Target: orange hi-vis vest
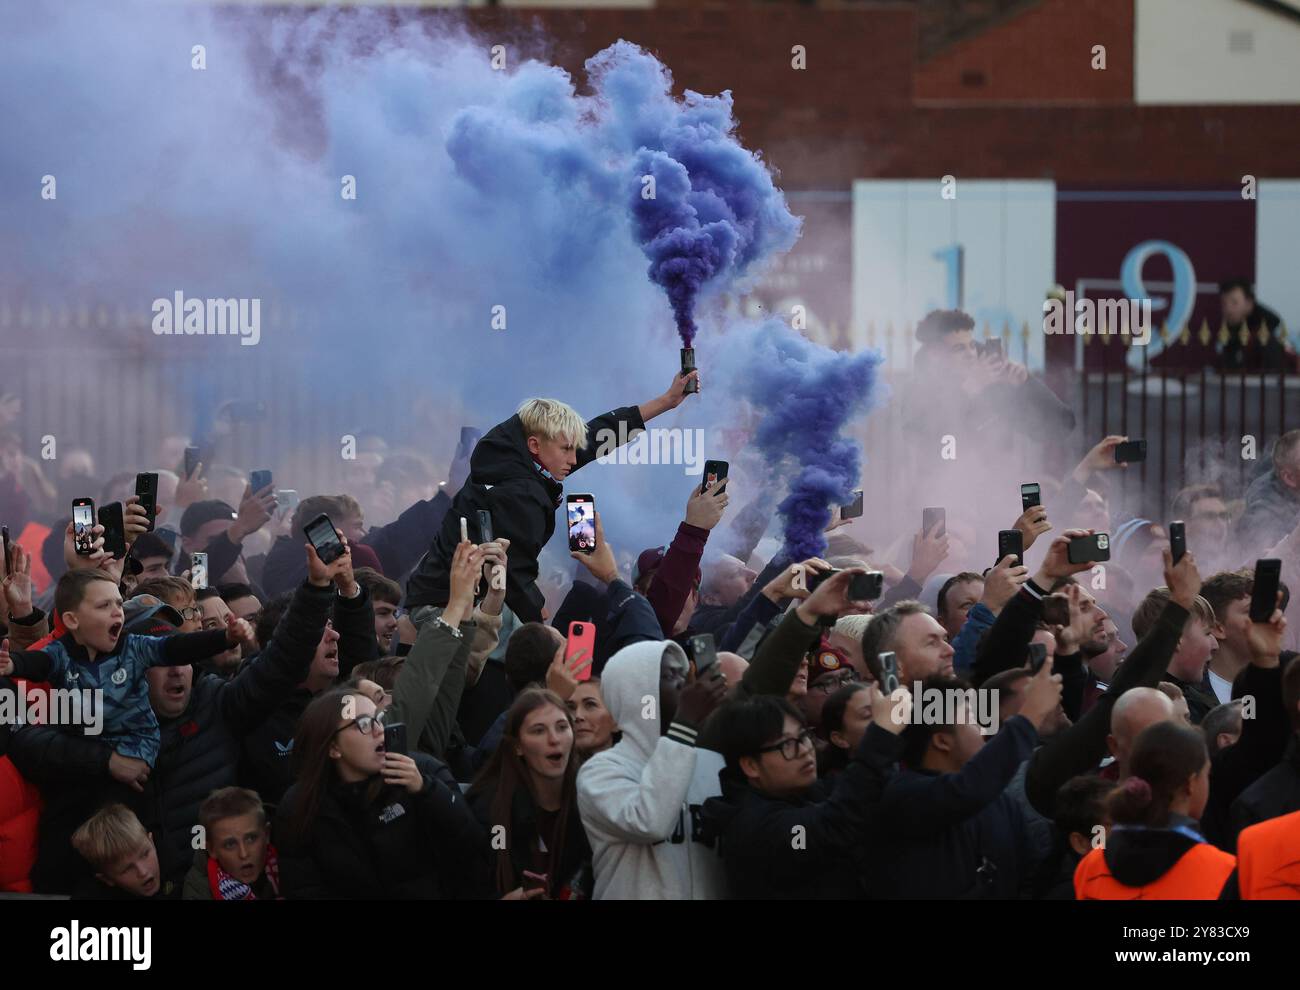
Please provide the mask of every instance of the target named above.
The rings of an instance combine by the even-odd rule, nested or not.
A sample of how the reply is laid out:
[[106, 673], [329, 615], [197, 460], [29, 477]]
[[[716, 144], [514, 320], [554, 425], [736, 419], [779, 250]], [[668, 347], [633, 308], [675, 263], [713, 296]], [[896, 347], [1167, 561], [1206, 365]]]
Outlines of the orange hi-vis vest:
[[1238, 885], [1242, 899], [1300, 899], [1300, 811], [1262, 821], [1245, 829], [1239, 834], [1237, 855]]
[[1104, 849], [1094, 849], [1083, 858], [1076, 869], [1074, 883], [1076, 900], [1209, 900], [1218, 898], [1226, 882], [1236, 866], [1236, 858], [1207, 843], [1198, 843], [1181, 856], [1163, 876], [1151, 883], [1140, 887], [1127, 886], [1114, 878], [1104, 858]]

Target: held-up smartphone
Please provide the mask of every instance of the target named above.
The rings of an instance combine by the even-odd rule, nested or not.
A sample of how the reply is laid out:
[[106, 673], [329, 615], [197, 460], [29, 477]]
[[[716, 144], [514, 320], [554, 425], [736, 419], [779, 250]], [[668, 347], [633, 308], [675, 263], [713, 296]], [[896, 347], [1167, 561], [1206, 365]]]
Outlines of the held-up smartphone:
[[1277, 607], [1277, 594], [1279, 589], [1281, 566], [1281, 560], [1274, 558], [1256, 560], [1249, 618], [1255, 623], [1267, 623]]
[[1180, 520], [1171, 522], [1169, 528], [1169, 537], [1172, 563], [1176, 565], [1181, 559], [1186, 551], [1185, 523]]
[[0, 529], [0, 538], [3, 542], [4, 564], [4, 570], [7, 576], [12, 560], [10, 534], [8, 526], [2, 526]]
[[139, 473], [136, 477], [136, 487], [135, 491], [141, 505], [147, 514], [147, 531], [153, 531], [155, 527], [157, 508], [158, 474], [154, 473]]
[[315, 550], [322, 563], [329, 564], [338, 559], [344, 552], [344, 545], [328, 514], [322, 513], [305, 525], [302, 530]]
[[1120, 443], [1114, 448], [1115, 454], [1115, 462], [1120, 463], [1129, 463], [1146, 461], [1146, 442], [1144, 438]]
[[933, 527], [938, 523], [939, 529], [934, 535], [939, 538], [946, 534], [946, 510], [941, 507], [928, 507], [923, 509], [923, 521], [922, 532], [929, 535]]
[[124, 557], [127, 552], [123, 505], [119, 502], [114, 502], [99, 508], [97, 516], [100, 525], [104, 527], [104, 549], [116, 559]]
[[295, 510], [300, 500], [297, 490], [277, 490], [275, 494], [277, 505], [277, 510], [286, 515], [290, 514]]
[[1044, 623], [1048, 625], [1070, 625], [1070, 615], [1069, 600], [1059, 595], [1050, 595], [1042, 599], [1042, 609], [1041, 616]]
[[874, 571], [869, 571], [865, 573], [853, 575], [850, 581], [847, 591], [847, 597], [853, 601], [873, 601], [879, 598], [883, 591], [884, 572]]
[[854, 492], [854, 497], [853, 501], [841, 507], [840, 515], [841, 519], [849, 519], [858, 518], [863, 515], [864, 507], [864, 498], [862, 489]]
[[208, 556], [206, 552], [196, 552], [191, 555], [190, 579], [192, 587], [197, 591], [208, 587]]
[[690, 653], [695, 665], [695, 671], [696, 679], [700, 679], [706, 672], [716, 664], [717, 658], [715, 641], [712, 634], [706, 633], [691, 637], [689, 641]]
[[95, 515], [93, 499], [87, 498], [73, 499], [72, 512], [74, 531], [74, 547], [76, 554], [86, 556], [91, 555], [93, 540], [92, 529], [95, 522]]
[[200, 449], [196, 446], [186, 446], [184, 453], [184, 469], [186, 478], [192, 478], [200, 459]]
[[566, 498], [566, 513], [568, 528], [570, 550], [589, 554], [594, 552], [596, 544], [594, 496], [587, 493], [573, 493]]
[[1041, 505], [1041, 492], [1039, 483], [1021, 484], [1022, 512], [1034, 507]]
[[251, 489], [254, 494], [272, 485], [273, 481], [272, 471], [265, 469], [258, 469], [251, 472], [250, 477], [250, 483]]
[[[584, 649], [586, 653], [584, 660], [590, 661], [594, 659], [596, 634], [596, 626], [589, 622], [574, 621], [570, 623], [565, 650], [566, 663], [570, 663], [577, 652]], [[575, 674], [576, 681], [588, 681], [592, 675], [592, 663], [588, 662], [583, 668]]]
[[470, 426], [463, 426], [460, 430], [460, 437], [455, 455], [456, 459], [468, 458], [482, 435], [478, 429]]
[[526, 870], [522, 872], [522, 881], [521, 886], [526, 891], [539, 890], [546, 890], [549, 885], [548, 874], [538, 874], [534, 872]]
[[480, 533], [480, 543], [488, 543], [493, 541], [493, 530], [490, 510], [477, 510], [478, 525]]
[[895, 652], [890, 651], [878, 654], [878, 658], [881, 678], [880, 689], [884, 695], [889, 695], [899, 688], [898, 670]]
[[1031, 674], [1036, 675], [1040, 671], [1047, 659], [1046, 646], [1041, 643], [1030, 643], [1028, 646], [1028, 664]]
[[724, 482], [716, 491], [720, 492], [725, 491], [725, 481], [728, 475], [729, 465], [727, 461], [707, 460], [704, 465], [703, 472], [703, 480], [705, 485], [711, 485], [720, 481]]
[[1001, 337], [991, 337], [984, 341], [980, 351], [981, 356], [985, 356], [1002, 357], [1004, 353], [1003, 346], [1003, 341]]
[[1019, 529], [999, 531], [998, 540], [997, 563], [1010, 554], [1016, 556], [1015, 566], [1023, 565], [1023, 534]]
[[384, 747], [386, 752], [408, 756], [406, 724], [401, 722], [384, 725]]
[[1110, 560], [1109, 541], [1109, 535], [1104, 533], [1071, 539], [1068, 545], [1068, 559], [1070, 563], [1087, 563]]

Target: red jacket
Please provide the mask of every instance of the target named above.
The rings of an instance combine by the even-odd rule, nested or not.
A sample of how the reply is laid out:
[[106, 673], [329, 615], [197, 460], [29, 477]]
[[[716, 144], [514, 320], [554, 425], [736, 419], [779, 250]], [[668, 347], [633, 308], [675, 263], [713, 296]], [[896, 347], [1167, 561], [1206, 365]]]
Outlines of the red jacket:
[[[32, 890], [29, 875], [36, 859], [40, 815], [44, 805], [35, 785], [26, 780], [7, 757], [0, 757], [0, 892], [29, 894]], [[32, 685], [20, 680], [14, 682], [21, 695], [25, 696], [27, 692], [48, 691], [49, 685]], [[39, 649], [63, 633], [61, 622], [55, 617], [54, 624], [57, 631], [33, 644], [32, 648]]]

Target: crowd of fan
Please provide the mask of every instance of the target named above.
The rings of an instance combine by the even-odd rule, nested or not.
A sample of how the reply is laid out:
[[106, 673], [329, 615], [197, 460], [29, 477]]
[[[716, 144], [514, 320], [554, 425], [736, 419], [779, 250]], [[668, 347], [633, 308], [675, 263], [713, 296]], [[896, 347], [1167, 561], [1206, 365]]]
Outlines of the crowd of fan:
[[[101, 498], [124, 503], [129, 554], [110, 556], [96, 526], [90, 553], [77, 554], [68, 515], [7, 447], [0, 490], [16, 539], [3, 564], [0, 757], [0, 890], [117, 898], [1145, 898], [1300, 897], [1300, 665], [1286, 648], [1286, 583], [1269, 622], [1250, 621], [1253, 554], [1279, 556], [1292, 584], [1300, 557], [1300, 433], [1283, 436], [1241, 513], [1211, 484], [1180, 491], [1168, 517], [1186, 521], [1188, 551], [1175, 564], [1163, 525], [1147, 519], [1112, 520], [1103, 483], [1121, 437], [1106, 438], [1014, 522], [1037, 566], [1006, 556], [985, 572], [944, 570], [951, 539], [940, 526], [914, 535], [908, 568], [885, 566], [835, 513], [822, 558], [721, 554], [707, 544], [726, 516], [736, 481], [694, 486], [670, 543], [621, 557], [597, 514], [595, 551], [573, 554], [574, 580], [559, 588], [540, 569], [569, 473], [592, 461], [599, 432], [628, 437], [688, 397], [682, 375], [659, 397], [585, 422], [565, 403], [535, 398], [482, 437], [445, 490], [395, 458], [386, 479], [391, 521], [368, 529], [357, 497], [313, 494], [287, 512], [271, 486], [253, 492], [243, 473], [201, 467], [162, 480], [154, 519], [130, 492], [134, 471], [111, 478]], [[300, 534], [322, 512], [334, 522], [348, 551], [327, 563]], [[1113, 560], [1102, 568], [1068, 561], [1069, 538], [1110, 532]], [[59, 703], [86, 689], [102, 698], [99, 720], [58, 724]], [[886, 591], [874, 603], [849, 597], [855, 574], [883, 570]], [[718, 661], [704, 668], [686, 647], [701, 633], [713, 637]], [[573, 622], [595, 626], [594, 647], [574, 649], [567, 635]], [[207, 553], [210, 587], [193, 588], [191, 554]], [[243, 491], [222, 501], [207, 488], [234, 475]], [[1046, 600], [1063, 600], [1068, 622], [1044, 622]], [[491, 512], [494, 539], [479, 542], [478, 511]], [[886, 654], [895, 659], [899, 689], [884, 691]], [[45, 717], [13, 717], [45, 698]]]

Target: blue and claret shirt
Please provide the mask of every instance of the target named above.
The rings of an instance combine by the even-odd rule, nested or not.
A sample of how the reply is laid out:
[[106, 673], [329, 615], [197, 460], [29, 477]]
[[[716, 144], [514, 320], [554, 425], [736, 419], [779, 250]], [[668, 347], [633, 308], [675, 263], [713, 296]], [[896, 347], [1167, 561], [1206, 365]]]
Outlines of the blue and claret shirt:
[[[16, 651], [11, 653], [15, 676], [50, 683], [54, 689], [101, 691], [102, 738], [123, 756], [143, 760], [152, 768], [160, 748], [160, 728], [149, 701], [149, 689], [145, 673], [150, 667], [182, 665], [197, 662], [229, 649], [224, 628], [199, 632], [158, 637], [123, 632], [113, 650], [89, 661], [87, 650], [68, 633], [39, 650]], [[72, 727], [84, 731], [89, 726]]]

